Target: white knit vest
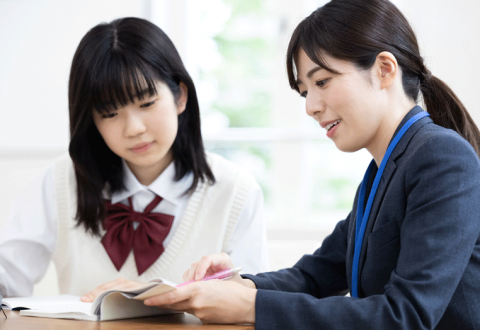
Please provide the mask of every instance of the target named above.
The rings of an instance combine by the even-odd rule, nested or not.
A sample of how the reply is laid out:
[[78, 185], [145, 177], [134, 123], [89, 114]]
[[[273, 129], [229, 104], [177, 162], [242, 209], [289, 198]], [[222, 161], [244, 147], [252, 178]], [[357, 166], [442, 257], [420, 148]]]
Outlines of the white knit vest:
[[[132, 250], [119, 272], [114, 266], [100, 241], [101, 237], [87, 234], [83, 226], [77, 228], [75, 219], [76, 209], [76, 183], [72, 161], [68, 155], [61, 156], [55, 163], [55, 188], [58, 218], [56, 247], [53, 257], [58, 276], [59, 292], [63, 294], [83, 295], [100, 285], [119, 277], [146, 282], [156, 278], [162, 278], [181, 284], [183, 273], [196, 261], [205, 255], [224, 252], [240, 214], [245, 204], [252, 186], [255, 182], [252, 176], [236, 165], [215, 154], [208, 153], [207, 158], [216, 180], [216, 184], [200, 183], [189, 199], [187, 207], [178, 227], [162, 255], [140, 277], [138, 275]], [[105, 233], [102, 228], [101, 235]]]

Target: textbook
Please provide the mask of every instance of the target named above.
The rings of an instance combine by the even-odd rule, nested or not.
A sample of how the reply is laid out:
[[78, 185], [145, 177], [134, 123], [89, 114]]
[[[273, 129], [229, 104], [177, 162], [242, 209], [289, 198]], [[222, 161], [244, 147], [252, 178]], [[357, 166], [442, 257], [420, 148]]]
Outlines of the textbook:
[[113, 320], [160, 315], [180, 313], [174, 310], [164, 309], [154, 306], [146, 306], [142, 301], [152, 296], [168, 292], [176, 289], [174, 284], [164, 280], [152, 282], [135, 289], [125, 290], [109, 290], [104, 292], [95, 299], [93, 303], [82, 302], [79, 296], [65, 295], [38, 297], [16, 298], [4, 298], [2, 304], [3, 309], [20, 310], [20, 315], [53, 318], [58, 318], [99, 321]]

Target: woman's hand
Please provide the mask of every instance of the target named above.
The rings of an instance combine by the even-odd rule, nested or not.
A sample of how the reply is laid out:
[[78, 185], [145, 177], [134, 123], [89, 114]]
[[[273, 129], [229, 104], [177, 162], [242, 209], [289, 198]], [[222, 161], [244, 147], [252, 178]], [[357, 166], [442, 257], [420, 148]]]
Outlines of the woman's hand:
[[82, 296], [81, 299], [84, 302], [93, 302], [97, 296], [105, 291], [113, 289], [123, 290], [132, 289], [144, 285], [145, 283], [133, 281], [122, 278], [117, 278], [117, 279], [105, 283], [99, 286], [88, 293]]
[[[225, 252], [220, 254], [214, 254], [202, 257], [201, 260], [192, 264], [189, 270], [184, 273], [183, 278], [185, 282], [193, 280], [198, 281], [202, 279], [206, 276], [212, 275], [223, 270], [235, 268], [235, 266], [229, 256]], [[249, 280], [244, 280], [237, 272], [233, 277], [228, 280], [231, 281], [238, 282], [236, 283], [252, 288], [256, 288], [253, 282]]]
[[245, 286], [230, 280], [225, 281], [213, 280], [196, 282], [176, 289], [167, 293], [152, 297], [144, 301], [145, 304], [151, 306], [157, 306], [174, 310], [185, 311], [194, 315], [199, 318], [205, 323], [255, 323], [255, 301], [257, 290]]

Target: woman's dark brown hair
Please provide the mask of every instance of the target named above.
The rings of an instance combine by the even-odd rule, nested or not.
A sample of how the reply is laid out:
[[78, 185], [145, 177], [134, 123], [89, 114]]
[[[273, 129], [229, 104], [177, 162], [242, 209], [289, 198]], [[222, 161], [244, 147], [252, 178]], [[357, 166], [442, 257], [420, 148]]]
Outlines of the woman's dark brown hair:
[[420, 53], [416, 37], [410, 25], [400, 11], [389, 0], [332, 0], [324, 6], [319, 8], [299, 24], [292, 35], [288, 48], [286, 62], [290, 86], [297, 91], [295, 65], [295, 58], [299, 50], [303, 49], [312, 61], [329, 71], [335, 73], [322, 57], [322, 53], [327, 54], [335, 58], [352, 62], [361, 70], [369, 70], [373, 65], [378, 54], [383, 51], [387, 51], [393, 54], [402, 70], [402, 82], [404, 90], [407, 96], [417, 102], [421, 90], [427, 110], [436, 124], [456, 131], [470, 143], [478, 155], [480, 155], [480, 132], [464, 106], [455, 94], [443, 81], [432, 75], [425, 65], [424, 61]]
[[180, 81], [188, 88], [188, 98], [185, 110], [178, 118], [178, 131], [172, 147], [175, 169], [175, 179], [179, 180], [188, 172], [193, 172], [193, 183], [187, 192], [194, 192], [200, 180], [214, 183], [215, 179], [206, 161], [200, 128], [200, 112], [195, 87], [181, 60], [179, 55], [170, 39], [160, 28], [145, 20], [137, 18], [124, 18], [107, 23], [100, 24], [91, 29], [82, 39], [73, 58], [69, 82], [70, 141], [69, 152], [74, 164], [77, 187], [77, 223], [94, 234], [99, 234], [99, 226], [103, 220], [105, 211], [102, 193], [107, 187], [109, 194], [124, 189], [122, 159], [109, 149], [95, 126], [92, 116], [93, 111], [106, 113], [134, 101], [137, 96], [140, 100], [147, 95], [152, 96], [156, 94], [155, 85], [157, 81], [165, 82], [177, 101], [180, 94]]

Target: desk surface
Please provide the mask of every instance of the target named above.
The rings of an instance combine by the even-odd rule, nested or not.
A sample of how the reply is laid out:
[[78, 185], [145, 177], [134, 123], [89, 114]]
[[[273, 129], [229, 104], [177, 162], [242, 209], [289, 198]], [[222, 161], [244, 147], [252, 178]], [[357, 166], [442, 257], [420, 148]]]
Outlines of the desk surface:
[[56, 319], [36, 317], [20, 316], [19, 312], [9, 311], [4, 311], [9, 319], [5, 319], [4, 315], [0, 311], [0, 330], [16, 330], [47, 329], [51, 330], [62, 329], [76, 330], [74, 329], [89, 330], [97, 329], [106, 330], [111, 329], [120, 330], [125, 329], [132, 330], [143, 329], [141, 330], [156, 329], [187, 329], [198, 328], [204, 330], [240, 329], [244, 330], [249, 329], [254, 329], [254, 325], [217, 325], [209, 324], [203, 325], [199, 319], [190, 314], [180, 314], [141, 318], [116, 321], [110, 321], [98, 322], [60, 319]]

